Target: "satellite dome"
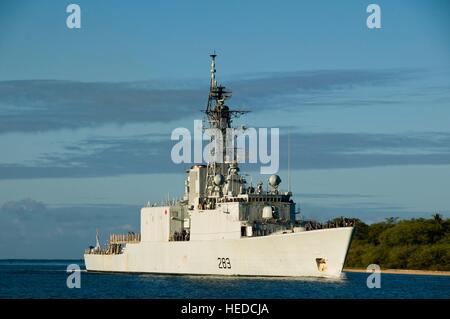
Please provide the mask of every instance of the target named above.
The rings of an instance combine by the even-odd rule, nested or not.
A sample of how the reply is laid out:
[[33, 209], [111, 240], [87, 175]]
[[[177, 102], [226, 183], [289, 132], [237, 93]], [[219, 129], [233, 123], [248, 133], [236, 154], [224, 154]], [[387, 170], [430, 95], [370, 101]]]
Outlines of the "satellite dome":
[[277, 175], [271, 175], [269, 178], [269, 185], [273, 187], [277, 187], [281, 182], [281, 178]]
[[262, 218], [265, 219], [271, 219], [273, 216], [273, 211], [271, 206], [265, 206], [263, 209], [262, 214]]
[[220, 186], [224, 184], [225, 179], [223, 175], [219, 174], [218, 174], [214, 176], [214, 183], [216, 186]]

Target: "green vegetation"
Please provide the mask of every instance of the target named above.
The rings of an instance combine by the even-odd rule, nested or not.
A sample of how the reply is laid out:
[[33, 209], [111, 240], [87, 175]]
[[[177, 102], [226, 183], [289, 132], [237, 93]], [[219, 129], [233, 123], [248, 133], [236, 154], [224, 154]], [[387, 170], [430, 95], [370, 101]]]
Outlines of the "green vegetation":
[[378, 264], [381, 268], [402, 269], [431, 270], [437, 270], [450, 271], [450, 219], [444, 220], [441, 215], [436, 214], [430, 219], [421, 219], [403, 220], [399, 221], [395, 218], [389, 218], [382, 222], [368, 225], [359, 220], [355, 220], [355, 229], [351, 246], [348, 253], [345, 267], [361, 268], [365, 268], [370, 264]]

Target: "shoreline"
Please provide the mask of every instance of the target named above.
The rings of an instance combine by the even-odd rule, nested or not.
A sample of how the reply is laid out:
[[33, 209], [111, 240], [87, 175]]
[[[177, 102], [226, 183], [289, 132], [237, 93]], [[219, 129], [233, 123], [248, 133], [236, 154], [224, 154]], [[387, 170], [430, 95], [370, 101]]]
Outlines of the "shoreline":
[[[423, 270], [419, 270], [399, 269], [381, 269], [381, 273], [386, 274], [396, 274], [417, 275], [431, 275], [446, 276], [450, 276], [450, 271], [443, 271]], [[343, 272], [352, 272], [365, 273], [369, 273], [366, 269], [360, 268], [345, 268], [344, 267]]]

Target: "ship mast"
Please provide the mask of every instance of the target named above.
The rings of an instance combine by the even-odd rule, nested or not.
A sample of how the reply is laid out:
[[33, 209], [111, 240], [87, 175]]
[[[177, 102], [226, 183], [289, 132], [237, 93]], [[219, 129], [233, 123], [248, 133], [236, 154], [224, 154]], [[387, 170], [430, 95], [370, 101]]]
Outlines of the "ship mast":
[[217, 55], [214, 53], [210, 55], [211, 59], [211, 75], [210, 88], [208, 100], [207, 110], [211, 109], [212, 99], [212, 94], [211, 96], [212, 91], [216, 89], [217, 85], [217, 83], [215, 79], [215, 75], [216, 71], [215, 66], [215, 59]]
[[[227, 129], [231, 127], [232, 119], [248, 111], [235, 110], [231, 110], [225, 103], [226, 100], [231, 97], [231, 91], [226, 90], [225, 86], [218, 85], [216, 79], [216, 59], [217, 55], [214, 53], [210, 55], [211, 59], [211, 76], [210, 87], [207, 104], [205, 112], [208, 124], [208, 128], [221, 130], [221, 141], [216, 141], [222, 145], [222, 153], [218, 157], [213, 154], [212, 159], [208, 162], [207, 169], [207, 182], [206, 184], [208, 196], [219, 196], [216, 190], [218, 186], [214, 181], [214, 179], [217, 175], [225, 180], [229, 172], [230, 164], [232, 164], [233, 168], [237, 168], [236, 154], [232, 159], [226, 158], [227, 150], [230, 146], [228, 144], [233, 141], [227, 141]], [[211, 137], [212, 142], [215, 137]]]

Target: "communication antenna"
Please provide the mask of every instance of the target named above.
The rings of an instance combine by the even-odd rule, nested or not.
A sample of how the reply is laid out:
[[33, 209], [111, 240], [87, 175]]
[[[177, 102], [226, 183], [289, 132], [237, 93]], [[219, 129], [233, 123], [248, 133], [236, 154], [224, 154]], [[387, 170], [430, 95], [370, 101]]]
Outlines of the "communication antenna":
[[290, 128], [288, 128], [288, 192], [291, 192], [291, 166], [291, 143]]
[[98, 250], [100, 249], [100, 244], [99, 235], [99, 231], [100, 230], [96, 229], [96, 244], [95, 249]]

